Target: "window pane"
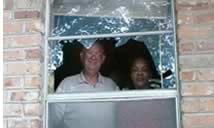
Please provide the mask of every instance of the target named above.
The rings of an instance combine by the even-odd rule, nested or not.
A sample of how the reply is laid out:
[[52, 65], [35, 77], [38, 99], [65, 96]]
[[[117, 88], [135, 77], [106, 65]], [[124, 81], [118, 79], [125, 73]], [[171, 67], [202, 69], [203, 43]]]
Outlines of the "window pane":
[[[175, 74], [175, 62], [174, 45], [173, 35], [169, 33], [170, 34], [157, 35], [153, 35], [122, 37], [94, 39], [69, 40], [51, 41], [49, 43], [49, 62], [48, 71], [50, 75], [49, 89], [52, 94], [57, 88], [63, 79], [70, 76], [73, 76], [82, 72], [83, 68], [83, 65], [80, 60], [80, 52], [83, 47], [88, 48], [93, 45], [96, 40], [98, 40], [102, 43], [105, 50], [105, 60], [100, 69], [100, 73], [104, 76], [111, 78], [117, 85], [120, 90], [124, 90], [137, 89], [134, 85], [136, 85], [134, 80], [136, 77], [134, 72], [139, 73], [134, 70], [135, 65], [134, 62], [139, 58], [144, 58], [146, 61], [146, 68], [142, 69], [143, 73], [147, 71], [149, 72], [150, 76], [148, 79], [151, 88], [146, 88], [144, 89], [163, 88], [175, 88], [175, 83], [176, 79]], [[142, 77], [145, 75], [147, 75], [142, 73]]]
[[49, 128], [57, 128], [61, 127], [66, 128], [106, 128], [176, 128], [176, 115], [175, 98], [170, 98], [168, 99], [161, 99], [139, 100], [126, 101], [104, 102], [95, 102], [73, 103], [49, 103], [49, 109], [48, 113], [49, 119]]
[[73, 1], [67, 0], [62, 1], [60, 0], [55, 0], [52, 5], [51, 25], [50, 36], [59, 36], [82, 35], [103, 34], [116, 33], [139, 32], [149, 31], [168, 30], [172, 30], [171, 4], [169, 0], [122, 0], [124, 1], [118, 0], [71, 0]]
[[165, 34], [160, 36], [161, 52], [161, 64], [160, 68], [162, 73], [163, 71], [162, 77], [164, 78], [163, 81], [163, 87], [166, 88], [175, 88], [176, 86], [176, 69], [175, 62], [176, 64], [175, 55], [175, 42], [173, 36], [173, 34]]

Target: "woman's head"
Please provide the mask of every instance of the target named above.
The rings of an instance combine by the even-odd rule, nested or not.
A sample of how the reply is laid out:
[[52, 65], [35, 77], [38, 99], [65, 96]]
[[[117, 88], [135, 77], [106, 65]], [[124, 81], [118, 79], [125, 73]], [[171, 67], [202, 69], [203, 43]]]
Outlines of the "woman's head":
[[132, 82], [134, 86], [134, 88], [139, 89], [149, 88], [149, 79], [153, 78], [152, 77], [152, 73], [151, 64], [149, 60], [142, 57], [136, 57], [138, 58], [134, 58], [130, 66], [130, 77]]

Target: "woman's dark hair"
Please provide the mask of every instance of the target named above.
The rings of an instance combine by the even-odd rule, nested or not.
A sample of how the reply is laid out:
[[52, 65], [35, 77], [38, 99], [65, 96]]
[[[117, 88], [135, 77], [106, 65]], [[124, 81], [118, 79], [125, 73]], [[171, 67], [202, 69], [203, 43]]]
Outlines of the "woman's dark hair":
[[136, 56], [132, 58], [129, 58], [128, 63], [128, 74], [131, 74], [131, 68], [136, 61], [136, 60], [141, 59], [145, 62], [149, 69], [150, 69], [151, 73], [152, 76], [150, 77], [154, 78], [158, 78], [159, 76], [156, 69], [155, 65], [152, 58], [149, 58], [142, 55], [138, 55], [140, 56]]
[[112, 61], [116, 61], [116, 65], [117, 64], [114, 71], [116, 75], [116, 82], [121, 89], [124, 88], [130, 88], [130, 85], [132, 85], [132, 83], [130, 79], [130, 68], [133, 62], [136, 58], [144, 58], [149, 64], [151, 70], [152, 78], [159, 79], [160, 79], [160, 76], [156, 68], [153, 58], [150, 53], [150, 52], [144, 42], [138, 41], [133, 39], [129, 39], [126, 44], [123, 45], [119, 47], [115, 48], [114, 55], [114, 60]]

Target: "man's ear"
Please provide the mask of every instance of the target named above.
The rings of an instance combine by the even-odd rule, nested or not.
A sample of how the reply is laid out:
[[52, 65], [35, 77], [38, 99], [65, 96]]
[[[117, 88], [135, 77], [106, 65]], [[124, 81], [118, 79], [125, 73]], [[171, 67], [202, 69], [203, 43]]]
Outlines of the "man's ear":
[[107, 55], [103, 55], [102, 59], [102, 63], [104, 63], [106, 56]]
[[82, 62], [84, 55], [83, 51], [81, 51], [80, 54], [80, 61]]

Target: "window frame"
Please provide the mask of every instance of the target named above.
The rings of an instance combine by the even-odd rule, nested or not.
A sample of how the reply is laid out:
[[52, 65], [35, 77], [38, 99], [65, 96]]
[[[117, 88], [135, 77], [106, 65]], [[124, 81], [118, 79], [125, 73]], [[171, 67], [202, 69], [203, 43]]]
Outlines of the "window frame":
[[[180, 88], [178, 68], [177, 40], [176, 35], [176, 27], [175, 4], [175, 0], [170, 0], [171, 2], [172, 17], [173, 25], [173, 30], [152, 31], [140, 32], [121, 33], [117, 34], [109, 34], [89, 35], [85, 35], [83, 36], [79, 35], [69, 36], [51, 37], [49, 33], [50, 33], [50, 26], [51, 12], [50, 14], [51, 6], [51, 0], [46, 0], [45, 21], [45, 36], [44, 53], [43, 76], [43, 97], [42, 101], [43, 107], [43, 126], [44, 128], [48, 128], [48, 105], [49, 103], [58, 102], [70, 102], [68, 103], [77, 102], [84, 102], [107, 101], [117, 101], [130, 100], [135, 100], [154, 99], [175, 98], [176, 116], [177, 128], [181, 128], [181, 123], [180, 96]], [[49, 41], [59, 40], [78, 39], [103, 38], [101, 37], [116, 37], [121, 36], [119, 37], [128, 36], [132, 36], [155, 35], [159, 35], [164, 34], [167, 33], [173, 33], [173, 37], [175, 45], [174, 46], [175, 62], [175, 66], [176, 72], [175, 70], [176, 82], [176, 87], [172, 89], [167, 89], [145, 90], [144, 91], [140, 90], [125, 91], [109, 92], [91, 93], [75, 94], [49, 94], [48, 91], [48, 50], [49, 52], [48, 47]]]

